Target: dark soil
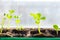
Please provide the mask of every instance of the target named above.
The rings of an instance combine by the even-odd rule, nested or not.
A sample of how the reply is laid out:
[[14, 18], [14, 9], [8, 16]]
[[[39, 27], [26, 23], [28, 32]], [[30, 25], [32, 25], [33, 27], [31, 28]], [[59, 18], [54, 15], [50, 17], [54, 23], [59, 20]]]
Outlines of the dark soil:
[[3, 29], [2, 33], [0, 33], [0, 37], [60, 37], [60, 31], [58, 31], [58, 35], [57, 36], [56, 30], [55, 30], [51, 28], [46, 28], [48, 29], [41, 28], [41, 33], [40, 35], [37, 28], [34, 29], [30, 28], [26, 28], [22, 30], [11, 29], [7, 30], [9, 29]]

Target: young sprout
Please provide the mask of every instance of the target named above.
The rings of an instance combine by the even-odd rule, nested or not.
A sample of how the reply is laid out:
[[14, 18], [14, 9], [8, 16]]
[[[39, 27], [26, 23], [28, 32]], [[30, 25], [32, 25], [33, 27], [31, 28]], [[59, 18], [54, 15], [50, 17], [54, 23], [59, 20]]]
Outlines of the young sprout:
[[[4, 16], [7, 18], [9, 22], [8, 23], [8, 27], [10, 26], [10, 22], [13, 16], [14, 10], [9, 10], [9, 13], [7, 14], [4, 13]], [[8, 28], [8, 29], [9, 29], [10, 28]]]
[[11, 15], [16, 11], [13, 10], [9, 10], [9, 12]]
[[15, 19], [16, 27], [17, 25], [16, 29], [18, 29], [18, 25], [20, 22], [20, 18], [19, 20], [20, 17], [15, 15], [14, 17]]
[[32, 16], [35, 21], [35, 22], [37, 25], [38, 26], [38, 30], [39, 34], [41, 33], [40, 29], [40, 25], [38, 24], [40, 24], [40, 20], [45, 20], [46, 18], [44, 16], [42, 17], [41, 13], [35, 13], [37, 14], [31, 13], [30, 15]]
[[23, 26], [20, 26], [19, 30], [23, 30], [24, 29]]
[[2, 29], [1, 27], [1, 32], [0, 33], [2, 33], [3, 27], [6, 19], [5, 16], [2, 20], [1, 25]]
[[59, 28], [58, 25], [54, 24], [56, 25], [53, 25], [53, 27], [56, 31], [56, 32], [58, 36], [58, 32]]

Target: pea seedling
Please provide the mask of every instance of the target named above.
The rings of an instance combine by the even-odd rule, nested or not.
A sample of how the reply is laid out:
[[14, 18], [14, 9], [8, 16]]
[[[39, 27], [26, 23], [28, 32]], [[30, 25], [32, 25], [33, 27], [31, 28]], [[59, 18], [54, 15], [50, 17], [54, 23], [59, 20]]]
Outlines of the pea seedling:
[[58, 32], [59, 28], [58, 25], [54, 24], [56, 25], [53, 25], [53, 27], [56, 31], [56, 32], [58, 36]]
[[9, 20], [8, 27], [10, 26], [10, 22], [13, 16], [14, 10], [9, 10], [9, 13], [8, 14], [4, 14], [7, 19]]
[[39, 23], [40, 25], [40, 20], [45, 20], [47, 18], [43, 17], [42, 17], [41, 13], [35, 13], [37, 14], [32, 13], [29, 15], [33, 16], [33, 20], [34, 18], [36, 25], [37, 23], [39, 35], [41, 33]]

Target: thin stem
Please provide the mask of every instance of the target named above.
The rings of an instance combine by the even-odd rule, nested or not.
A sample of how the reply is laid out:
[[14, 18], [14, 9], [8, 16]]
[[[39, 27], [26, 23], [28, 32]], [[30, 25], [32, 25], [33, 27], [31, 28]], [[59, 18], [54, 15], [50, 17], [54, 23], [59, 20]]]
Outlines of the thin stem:
[[37, 26], [38, 26], [38, 30], [39, 34], [41, 34], [40, 27], [39, 23]]
[[24, 29], [21, 25], [20, 28], [20, 30], [23, 30]]
[[7, 29], [11, 28], [10, 27], [10, 18], [9, 20]]
[[3, 18], [2, 20], [1, 27], [2, 25], [1, 32], [2, 34], [4, 24], [5, 20], [5, 18]]
[[58, 35], [58, 30], [56, 31], [57, 33], [57, 37]]
[[16, 28], [18, 31], [18, 24], [16, 24]]
[[3, 30], [3, 24], [0, 26], [2, 26], [1, 30], [1, 34]]

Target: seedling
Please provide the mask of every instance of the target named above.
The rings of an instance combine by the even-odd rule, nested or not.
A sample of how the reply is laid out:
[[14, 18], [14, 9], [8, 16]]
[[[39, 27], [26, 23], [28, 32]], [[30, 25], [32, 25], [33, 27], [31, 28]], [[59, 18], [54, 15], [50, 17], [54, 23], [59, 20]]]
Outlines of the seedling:
[[4, 17], [2, 20], [1, 25], [1, 29], [0, 33], [2, 33], [3, 28], [5, 21], [6, 18]]
[[19, 30], [23, 30], [24, 29], [22, 25], [21, 27], [20, 25]]
[[31, 13], [30, 15], [32, 16], [35, 21], [36, 25], [38, 26], [38, 30], [39, 34], [41, 33], [40, 28], [40, 20], [45, 20], [47, 18], [43, 17], [42, 17], [41, 13], [35, 13], [37, 14]]
[[56, 25], [53, 25], [53, 27], [56, 31], [56, 32], [58, 36], [58, 32], [59, 28], [58, 25], [54, 24]]
[[[9, 13], [7, 15], [6, 13], [4, 14], [6, 18], [7, 18], [9, 22], [8, 23], [8, 27], [10, 26], [10, 22], [13, 16], [14, 10], [9, 10]], [[9, 29], [10, 28], [8, 28], [8, 29]]]
[[17, 27], [16, 27], [18, 30], [18, 25], [20, 22], [20, 18], [19, 20], [20, 17], [15, 15], [14, 18], [15, 18], [15, 22]]

